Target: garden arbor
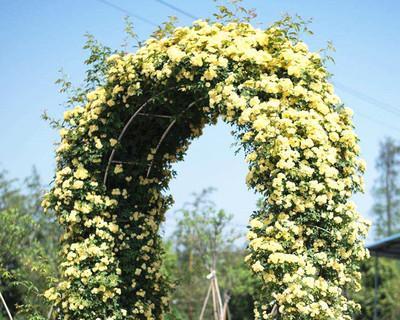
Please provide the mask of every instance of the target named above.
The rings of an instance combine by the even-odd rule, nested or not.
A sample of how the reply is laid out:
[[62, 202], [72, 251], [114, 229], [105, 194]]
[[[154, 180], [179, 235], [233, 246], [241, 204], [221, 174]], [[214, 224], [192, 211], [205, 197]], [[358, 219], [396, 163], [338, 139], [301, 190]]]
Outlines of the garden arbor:
[[351, 111], [341, 105], [327, 79], [328, 75], [318, 54], [309, 52], [305, 44], [289, 38], [285, 30], [274, 27], [264, 30], [257, 29], [246, 23], [211, 24], [198, 20], [192, 27], [176, 28], [170, 36], [160, 39], [150, 39], [136, 53], [109, 56], [104, 83], [88, 94], [85, 103], [66, 112], [61, 142], [57, 151], [57, 170], [55, 184], [44, 200], [44, 207], [54, 209], [65, 232], [62, 238], [61, 278], [58, 284], [46, 291], [46, 297], [54, 303], [58, 319], [160, 319], [168, 305], [169, 284], [161, 270], [162, 260], [161, 240], [157, 232], [172, 198], [165, 193], [172, 175], [171, 164], [182, 159], [191, 140], [201, 135], [203, 126], [214, 123], [220, 118], [232, 125], [249, 164], [247, 185], [264, 196], [262, 207], [251, 216], [247, 262], [254, 273], [264, 283], [255, 307], [255, 319], [348, 319], [357, 305], [343, 296], [343, 289], [358, 288], [358, 264], [366, 255], [362, 239], [367, 229], [367, 223], [361, 219], [349, 198], [362, 187], [363, 162], [358, 159], [359, 151], [351, 120]]

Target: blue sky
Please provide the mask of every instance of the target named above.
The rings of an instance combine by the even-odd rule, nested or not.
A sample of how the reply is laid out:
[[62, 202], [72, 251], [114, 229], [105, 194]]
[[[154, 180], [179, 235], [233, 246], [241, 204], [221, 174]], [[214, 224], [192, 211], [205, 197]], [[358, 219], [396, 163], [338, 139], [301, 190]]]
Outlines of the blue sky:
[[[11, 177], [22, 178], [29, 174], [33, 164], [37, 167], [45, 183], [50, 183], [54, 172], [54, 143], [58, 139], [57, 134], [39, 116], [45, 108], [52, 116], [61, 117], [64, 108], [61, 104], [65, 98], [59, 94], [54, 81], [58, 76], [57, 72], [61, 67], [69, 74], [72, 81], [79, 83], [85, 72], [83, 64], [85, 54], [82, 49], [85, 31], [92, 33], [102, 42], [114, 48], [123, 42], [124, 13], [97, 0], [29, 0], [0, 0], [0, 167], [8, 170]], [[397, 137], [400, 130], [400, 104], [398, 100], [400, 64], [399, 59], [400, 43], [398, 39], [400, 3], [396, 0], [376, 1], [343, 0], [337, 1], [289, 0], [254, 0], [248, 3], [259, 11], [257, 21], [268, 24], [278, 19], [284, 12], [315, 19], [311, 27], [315, 35], [305, 39], [313, 51], [325, 47], [328, 40], [332, 40], [337, 50], [334, 56], [337, 64], [330, 66], [330, 71], [334, 74], [333, 81], [338, 84], [337, 92], [349, 107], [354, 108], [356, 129], [361, 141], [362, 153], [368, 164], [366, 176], [366, 194], [354, 197], [363, 215], [369, 216], [372, 203], [370, 191], [377, 174], [374, 167], [379, 141], [386, 136]], [[217, 205], [235, 215], [234, 223], [244, 229], [249, 215], [255, 207], [256, 196], [247, 190], [244, 181], [247, 169], [242, 156], [234, 156], [233, 139], [229, 134], [230, 128], [222, 124], [207, 128], [203, 137], [193, 143], [184, 162], [177, 165], [178, 177], [170, 186], [176, 200], [176, 208], [189, 199], [191, 193], [212, 185], [218, 189], [213, 198]], [[171, 15], [179, 16], [181, 25], [191, 24], [191, 19], [154, 0], [143, 1], [131, 0], [107, 0], [135, 15], [139, 15], [158, 24]], [[198, 17], [210, 17], [215, 5], [211, 0], [194, 1], [169, 0], [169, 2]], [[133, 17], [136, 30], [141, 39], [146, 39], [155, 27]], [[372, 104], [358, 97], [360, 93], [378, 99]], [[167, 231], [173, 224], [173, 209], [168, 216]]]

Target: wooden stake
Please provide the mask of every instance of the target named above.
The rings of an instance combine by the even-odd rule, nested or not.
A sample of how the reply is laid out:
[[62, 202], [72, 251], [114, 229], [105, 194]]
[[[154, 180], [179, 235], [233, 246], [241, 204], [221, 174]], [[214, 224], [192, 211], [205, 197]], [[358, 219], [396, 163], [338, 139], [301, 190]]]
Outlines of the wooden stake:
[[209, 286], [207, 294], [205, 299], [203, 305], [199, 319], [199, 320], [203, 320], [204, 315], [206, 308], [210, 295], [212, 289], [212, 285], [210, 282], [210, 286]]
[[211, 282], [212, 288], [213, 307], [214, 320], [219, 320], [218, 314], [217, 303], [217, 299], [216, 295], [215, 284], [212, 278]]
[[210, 280], [210, 284], [205, 300], [204, 300], [199, 320], [203, 320], [205, 312], [210, 296], [212, 294], [213, 310], [213, 320], [227, 320], [228, 318], [229, 310], [228, 305], [230, 297], [226, 293], [224, 296], [224, 302], [223, 304], [222, 299], [215, 270], [212, 270], [206, 278]]

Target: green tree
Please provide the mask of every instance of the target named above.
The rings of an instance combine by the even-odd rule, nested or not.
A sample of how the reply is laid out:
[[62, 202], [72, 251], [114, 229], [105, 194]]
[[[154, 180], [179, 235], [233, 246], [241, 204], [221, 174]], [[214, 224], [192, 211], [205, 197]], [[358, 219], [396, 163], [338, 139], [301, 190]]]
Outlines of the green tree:
[[7, 179], [7, 172], [3, 170], [4, 171], [0, 171], [0, 211], [15, 207], [19, 207], [22, 205], [24, 197], [21, 194], [19, 189], [15, 187], [15, 179], [11, 180]]
[[[400, 230], [400, 183], [399, 179], [400, 173], [400, 146], [393, 138], [387, 137], [380, 144], [379, 156], [376, 160], [376, 168], [379, 175], [375, 182], [373, 189], [374, 200], [373, 213], [375, 216], [375, 236], [378, 238], [387, 237]], [[398, 289], [400, 286], [400, 270], [398, 262], [390, 259], [380, 258], [379, 265], [379, 273], [378, 277], [379, 287], [378, 295], [379, 319], [394, 320], [400, 317], [400, 310], [397, 302], [400, 297], [400, 292]], [[361, 270], [362, 274], [362, 287], [360, 291], [354, 294], [355, 299], [361, 306], [361, 312], [355, 319], [373, 319], [374, 300], [375, 274], [374, 259], [370, 259], [362, 264]]]
[[[400, 272], [399, 265], [397, 261], [385, 258], [380, 258], [379, 265], [378, 284], [379, 282], [378, 301], [378, 312], [380, 320], [395, 320], [400, 319], [400, 307], [398, 303], [400, 296]], [[375, 263], [374, 259], [370, 259], [362, 264], [361, 273], [362, 271], [362, 287], [360, 291], [354, 294], [354, 298], [361, 306], [361, 312], [356, 316], [355, 320], [373, 320], [374, 304], [374, 299], [375, 295], [374, 291], [375, 283]]]
[[[198, 194], [194, 194], [194, 200], [178, 211], [177, 226], [169, 243], [168, 256], [175, 254], [175, 264], [169, 264], [169, 272], [176, 280], [178, 285], [172, 300], [172, 308], [175, 315], [179, 315], [179, 319], [198, 319], [210, 283], [207, 276], [212, 270], [216, 270], [222, 296], [229, 295], [230, 299], [229, 308], [233, 319], [252, 319], [253, 300], [251, 296], [255, 287], [256, 280], [251, 277], [250, 272], [244, 262], [245, 251], [236, 244], [241, 235], [232, 227], [232, 215], [227, 213], [223, 210], [217, 210], [213, 202], [208, 199], [212, 189], [207, 189]], [[212, 306], [208, 305], [206, 319], [211, 319]], [[171, 261], [170, 257], [167, 261]]]
[[[49, 282], [56, 272], [57, 268], [57, 247], [59, 232], [54, 219], [44, 215], [40, 205], [43, 190], [37, 170], [33, 169], [31, 176], [25, 179], [21, 188], [17, 187], [17, 180], [9, 180], [4, 170], [0, 174], [0, 289], [13, 315], [17, 315], [14, 319], [25, 319], [39, 315], [47, 315], [50, 307], [43, 298], [40, 293], [48, 287]], [[0, 308], [0, 319], [4, 309]]]
[[380, 150], [379, 155], [376, 161], [376, 168], [379, 174], [374, 186], [373, 191], [375, 202], [373, 208], [373, 212], [376, 217], [375, 222], [377, 237], [387, 237], [398, 231], [400, 226], [400, 184], [399, 180], [400, 168], [400, 146], [391, 138], [387, 136], [380, 144]]

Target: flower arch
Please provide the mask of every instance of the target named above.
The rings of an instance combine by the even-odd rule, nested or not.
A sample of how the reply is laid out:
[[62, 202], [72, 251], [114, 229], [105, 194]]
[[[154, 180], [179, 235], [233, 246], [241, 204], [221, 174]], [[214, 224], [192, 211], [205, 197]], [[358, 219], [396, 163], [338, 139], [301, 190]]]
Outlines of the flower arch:
[[274, 27], [265, 30], [257, 29], [246, 23], [211, 24], [199, 20], [190, 27], [176, 28], [171, 36], [161, 39], [151, 39], [134, 54], [118, 54], [108, 58], [106, 82], [88, 94], [86, 103], [65, 113], [60, 145], [57, 151], [57, 170], [54, 188], [45, 196], [44, 207], [54, 209], [65, 232], [62, 238], [61, 280], [44, 294], [56, 305], [57, 319], [160, 319], [168, 306], [169, 283], [161, 271], [162, 251], [158, 228], [172, 199], [166, 192], [170, 180], [174, 175], [170, 165], [182, 159], [191, 140], [200, 136], [205, 125], [215, 123], [219, 117], [234, 127], [234, 134], [246, 154], [249, 167], [247, 182], [249, 187], [261, 193], [264, 198], [262, 207], [252, 214], [248, 233], [249, 251], [246, 261], [263, 284], [255, 309], [255, 319], [351, 319], [351, 314], [357, 305], [344, 296], [344, 290], [359, 287], [358, 263], [367, 255], [363, 242], [368, 223], [361, 219], [350, 199], [353, 193], [362, 189], [363, 162], [358, 159], [359, 150], [351, 119], [351, 111], [343, 106], [327, 79], [328, 75], [318, 54], [309, 52], [305, 43], [289, 39], [285, 30]]

